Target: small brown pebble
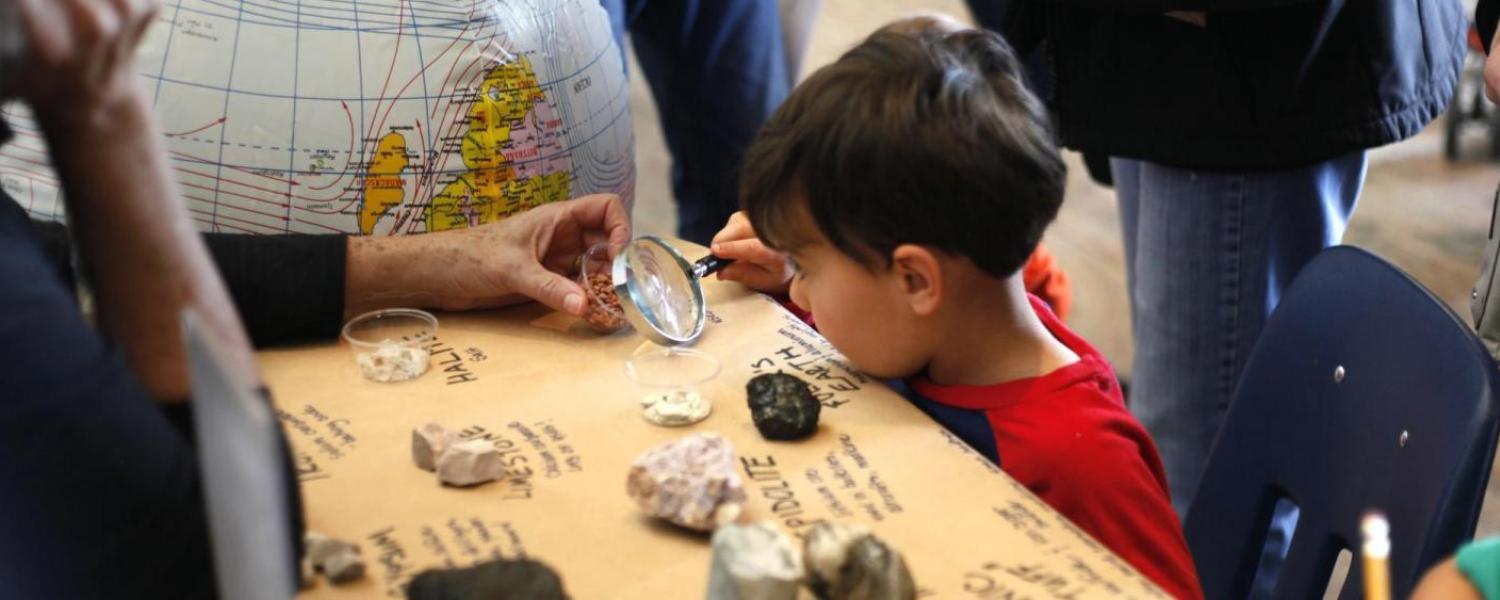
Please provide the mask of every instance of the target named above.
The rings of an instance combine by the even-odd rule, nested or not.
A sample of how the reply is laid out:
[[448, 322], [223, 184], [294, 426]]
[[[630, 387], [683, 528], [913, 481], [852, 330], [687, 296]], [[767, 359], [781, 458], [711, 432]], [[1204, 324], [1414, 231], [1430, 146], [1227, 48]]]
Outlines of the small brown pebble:
[[333, 555], [323, 564], [323, 571], [328, 580], [335, 585], [341, 585], [361, 579], [365, 575], [366, 566], [364, 562], [357, 554], [350, 552]]

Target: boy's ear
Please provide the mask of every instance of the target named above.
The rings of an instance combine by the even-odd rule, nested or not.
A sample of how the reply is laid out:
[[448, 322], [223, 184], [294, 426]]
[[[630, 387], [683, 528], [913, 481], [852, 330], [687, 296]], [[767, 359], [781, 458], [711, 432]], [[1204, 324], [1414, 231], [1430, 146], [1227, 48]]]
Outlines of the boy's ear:
[[919, 245], [906, 244], [897, 247], [892, 253], [892, 267], [910, 308], [917, 316], [930, 316], [936, 312], [944, 298], [942, 264], [933, 250]]

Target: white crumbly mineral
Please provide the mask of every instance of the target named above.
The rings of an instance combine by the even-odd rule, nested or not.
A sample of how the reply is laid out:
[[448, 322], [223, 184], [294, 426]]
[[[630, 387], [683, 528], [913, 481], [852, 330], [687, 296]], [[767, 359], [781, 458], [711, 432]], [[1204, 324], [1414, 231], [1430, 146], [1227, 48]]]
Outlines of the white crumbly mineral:
[[642, 398], [643, 418], [649, 422], [663, 426], [683, 426], [699, 422], [707, 418], [711, 411], [711, 404], [697, 392], [673, 391], [675, 392], [650, 394]]
[[713, 559], [710, 573], [706, 600], [796, 600], [803, 573], [803, 568], [799, 553], [788, 536], [771, 523], [762, 522], [749, 525], [726, 524], [717, 529], [712, 538]]
[[436, 467], [439, 480], [443, 483], [454, 486], [464, 487], [482, 484], [502, 478], [506, 472], [502, 455], [489, 440], [475, 439], [452, 444], [437, 459]]
[[425, 349], [404, 344], [390, 340], [383, 340], [375, 349], [357, 353], [356, 360], [363, 376], [368, 379], [379, 382], [398, 382], [413, 379], [425, 373], [428, 368], [430, 353]]
[[732, 522], [739, 514], [746, 497], [741, 480], [737, 473], [732, 446], [725, 438], [714, 434], [696, 434], [658, 446], [635, 459], [627, 479], [627, 493], [646, 513], [686, 528], [710, 532], [718, 525]]
[[412, 456], [415, 463], [419, 468], [429, 471], [435, 471], [439, 459], [448, 448], [459, 441], [459, 436], [457, 432], [448, 430], [438, 423], [428, 423], [414, 429], [412, 433]]
[[828, 522], [820, 522], [809, 529], [804, 540], [803, 558], [805, 562], [807, 583], [817, 597], [824, 600], [912, 600], [916, 597], [914, 581], [902, 556], [862, 526]]
[[358, 545], [330, 537], [309, 529], [304, 536], [305, 560], [317, 571], [322, 572], [330, 582], [339, 585], [360, 579], [365, 575], [365, 565], [363, 560], [359, 555]]

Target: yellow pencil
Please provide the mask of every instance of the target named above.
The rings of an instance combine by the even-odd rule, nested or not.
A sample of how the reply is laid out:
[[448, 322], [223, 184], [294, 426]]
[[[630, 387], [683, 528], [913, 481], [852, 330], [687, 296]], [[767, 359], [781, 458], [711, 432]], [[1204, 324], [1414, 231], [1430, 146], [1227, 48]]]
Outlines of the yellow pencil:
[[1383, 513], [1373, 510], [1365, 513], [1361, 520], [1363, 569], [1364, 577], [1365, 600], [1390, 600], [1389, 566], [1388, 562], [1390, 550], [1389, 525]]

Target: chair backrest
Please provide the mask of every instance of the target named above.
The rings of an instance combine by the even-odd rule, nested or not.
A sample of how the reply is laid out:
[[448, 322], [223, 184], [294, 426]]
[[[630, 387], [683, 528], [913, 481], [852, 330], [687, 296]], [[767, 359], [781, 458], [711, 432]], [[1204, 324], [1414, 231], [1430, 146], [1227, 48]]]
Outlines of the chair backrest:
[[[1186, 533], [1208, 599], [1245, 599], [1259, 562], [1273, 505], [1284, 496], [1300, 506], [1300, 516], [1275, 588], [1275, 598], [1321, 598], [1340, 550], [1348, 548], [1358, 557], [1360, 513], [1373, 507], [1385, 511], [1391, 524], [1391, 580], [1394, 597], [1406, 597], [1424, 571], [1473, 535], [1496, 447], [1500, 371], [1469, 327], [1424, 288], [1381, 259], [1353, 247], [1335, 247], [1321, 253], [1304, 268], [1269, 319], [1248, 360], [1187, 518]], [[1360, 561], [1355, 558], [1340, 598], [1362, 598]]]

